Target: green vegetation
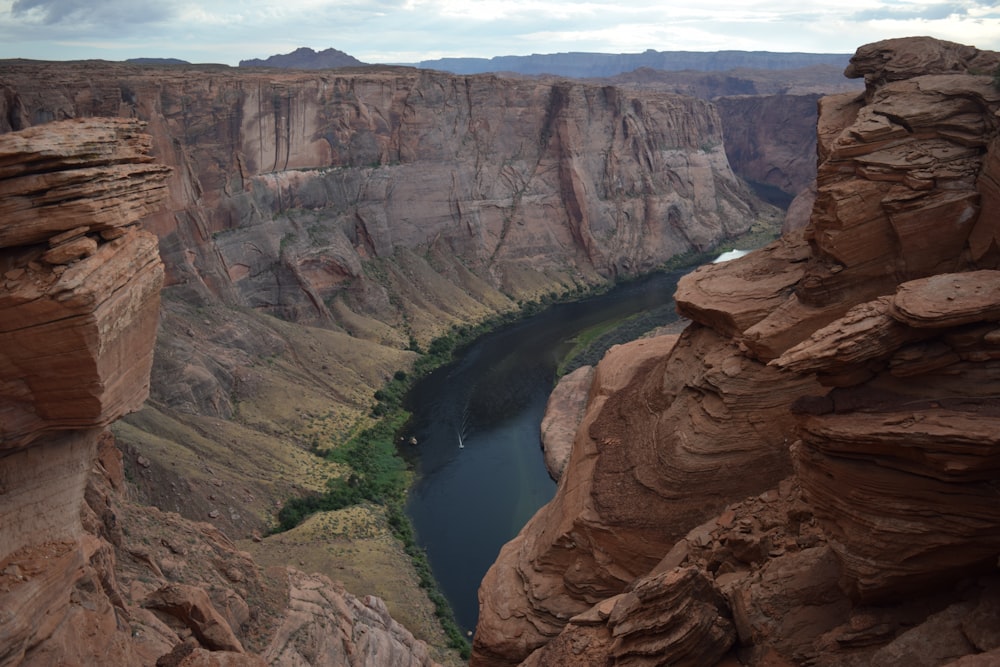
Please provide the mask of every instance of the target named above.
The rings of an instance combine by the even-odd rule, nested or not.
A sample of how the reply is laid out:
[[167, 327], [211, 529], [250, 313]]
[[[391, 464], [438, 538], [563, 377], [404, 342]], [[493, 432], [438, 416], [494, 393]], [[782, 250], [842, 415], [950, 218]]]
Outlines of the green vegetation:
[[[278, 514], [278, 531], [291, 530], [315, 512], [337, 510], [364, 503], [371, 503], [384, 507], [392, 533], [399, 540], [417, 572], [419, 583], [435, 607], [435, 613], [448, 638], [449, 646], [458, 650], [465, 660], [470, 656], [470, 645], [455, 620], [449, 604], [438, 589], [424, 551], [419, 546], [404, 508], [410, 474], [397, 449], [399, 435], [410, 416], [404, 409], [403, 400], [415, 381], [452, 360], [456, 353], [485, 333], [535, 314], [556, 303], [598, 294], [610, 289], [613, 285], [586, 286], [578, 285], [561, 293], [552, 292], [532, 301], [520, 302], [517, 309], [495, 314], [474, 325], [454, 325], [449, 331], [430, 342], [424, 352], [411, 334], [409, 348], [421, 353], [410, 372], [400, 370], [374, 394], [376, 403], [372, 409], [374, 424], [355, 433], [347, 442], [325, 447], [314, 441], [313, 451], [346, 467], [347, 474], [328, 479], [325, 492], [289, 499]], [[562, 364], [560, 375], [584, 364], [595, 364], [612, 345], [629, 341], [673, 319], [673, 305], [653, 309], [638, 315], [594, 326], [578, 336], [575, 346]], [[713, 259], [721, 250], [715, 249], [699, 253], [691, 252], [675, 258], [663, 266], [663, 270], [677, 269]], [[364, 268], [369, 277], [381, 283], [387, 280], [386, 268], [377, 262], [366, 262]], [[296, 240], [288, 233], [282, 240], [283, 246]], [[745, 238], [737, 242], [743, 247], [755, 247], [745, 245]]]
[[560, 377], [586, 365], [596, 365], [612, 346], [630, 342], [639, 338], [645, 334], [676, 319], [673, 303], [651, 309], [623, 319], [606, 323], [589, 330], [582, 336], [577, 338], [573, 348], [560, 363], [556, 374]]
[[288, 530], [295, 527], [311, 514], [318, 511], [333, 511], [367, 501], [386, 506], [404, 500], [408, 479], [405, 463], [396, 453], [394, 437], [410, 415], [402, 411], [398, 411], [354, 436], [344, 445], [330, 450], [327, 454], [328, 459], [347, 465], [352, 472], [345, 478], [341, 477], [330, 478], [327, 482], [327, 489], [324, 494], [290, 499], [280, 511], [278, 517], [280, 530]]
[[[610, 331], [616, 330], [627, 318], [603, 322], [582, 331], [572, 339], [574, 345], [558, 365], [556, 373], [557, 377], [565, 375], [570, 364], [584, 352], [589, 349], [594, 342]], [[570, 370], [577, 368], [585, 364], [575, 364]]]
[[471, 647], [454, 618], [450, 605], [438, 589], [425, 553], [416, 542], [414, 531], [404, 511], [405, 499], [409, 478], [405, 463], [395, 450], [397, 437], [410, 415], [399, 407], [389, 408], [388, 404], [399, 401], [409, 378], [405, 372], [397, 372], [383, 394], [379, 406], [386, 406], [382, 419], [353, 437], [347, 443], [326, 452], [327, 458], [347, 466], [351, 471], [346, 477], [335, 477], [328, 480], [326, 492], [288, 500], [279, 513], [279, 531], [291, 530], [311, 514], [320, 511], [332, 511], [366, 502], [374, 503], [385, 507], [391, 532], [402, 544], [417, 573], [419, 586], [424, 589], [435, 608], [435, 614], [448, 638], [448, 646], [459, 651], [464, 660], [470, 657]]

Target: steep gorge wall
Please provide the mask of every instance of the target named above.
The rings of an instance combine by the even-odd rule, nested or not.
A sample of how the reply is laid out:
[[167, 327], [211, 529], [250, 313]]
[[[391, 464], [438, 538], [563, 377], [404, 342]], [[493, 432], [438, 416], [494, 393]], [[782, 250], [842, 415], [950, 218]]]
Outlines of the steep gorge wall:
[[[316, 72], [245, 71], [211, 66], [144, 67], [111, 63], [48, 63], [9, 61], [0, 69], [0, 132], [40, 128], [61, 119], [111, 117], [142, 119], [154, 159], [171, 168], [164, 207], [145, 218], [145, 228], [157, 236], [165, 274], [149, 402], [113, 427], [138, 499], [212, 525], [270, 555], [268, 562], [287, 562], [294, 538], [261, 538], [284, 499], [307, 490], [319, 491], [338, 469], [307, 450], [344, 439], [371, 410], [373, 392], [417, 357], [412, 349], [457, 326], [517, 307], [518, 302], [647, 270], [681, 252], [706, 249], [748, 228], [760, 214], [770, 215], [731, 172], [722, 147], [719, 118], [708, 103], [679, 96], [623, 92], [615, 87], [455, 76], [398, 67]], [[325, 531], [315, 561], [327, 574], [351, 576], [354, 593], [385, 592], [388, 608], [422, 639], [441, 643], [440, 630], [408, 562], [376, 509], [361, 509], [363, 533]], [[351, 555], [361, 542], [374, 556], [360, 560]], [[345, 525], [351, 517], [336, 516], [318, 526]], [[176, 561], [176, 554], [156, 548], [150, 556]]]
[[677, 341], [639, 341], [612, 352], [598, 368], [556, 496], [502, 552], [482, 584], [472, 665], [733, 664], [757, 665], [992, 664], [996, 661], [997, 558], [996, 457], [1000, 249], [997, 198], [1000, 94], [987, 73], [1000, 65], [1000, 55], [925, 37], [879, 42], [859, 49], [848, 72], [866, 80], [866, 92], [824, 98], [818, 128], [818, 195], [808, 228], [738, 260], [701, 268], [681, 280], [676, 297], [679, 311], [694, 321]]
[[323, 488], [306, 445], [341, 437], [371, 408], [373, 391], [417, 356], [410, 349], [458, 326], [517, 307], [517, 302], [651, 269], [680, 252], [705, 249], [748, 228], [765, 210], [731, 172], [722, 145], [719, 118], [710, 104], [689, 98], [567, 82], [516, 81], [488, 76], [461, 77], [403, 68], [367, 68], [321, 72], [249, 71], [210, 66], [144, 67], [111, 63], [48, 63], [9, 61], [0, 72], [0, 130], [21, 129], [64, 118], [99, 116], [137, 117], [147, 122], [154, 157], [172, 167], [167, 205], [145, 223], [158, 238], [167, 278], [149, 404], [117, 429], [143, 493], [158, 505], [214, 522], [243, 537], [264, 529], [277, 502], [303, 488]]
[[798, 195], [813, 186], [816, 175], [816, 132], [818, 94], [784, 95], [769, 95], [723, 96], [713, 100], [723, 123], [727, 156], [734, 170], [750, 182], [779, 191], [772, 192], [770, 201], [786, 206]]
[[[160, 240], [170, 284], [204, 285], [216, 297], [307, 321], [333, 320], [326, 303], [344, 293], [343, 280], [364, 278], [359, 268], [364, 260], [389, 260], [397, 250], [440, 251], [456, 259], [493, 288], [515, 297], [533, 292], [520, 273], [539, 274], [543, 288], [645, 271], [681, 251], [704, 248], [747, 227], [753, 218], [752, 204], [723, 157], [718, 116], [707, 103], [677, 96], [651, 95], [565, 82], [551, 84], [482, 77], [457, 77], [428, 71], [367, 69], [341, 73], [249, 73], [228, 70], [148, 69], [98, 63], [60, 65], [16, 62], [4, 69], [5, 129], [24, 127], [53, 118], [95, 115], [135, 115], [149, 122], [157, 156], [175, 169], [169, 210], [151, 223]], [[283, 290], [261, 284], [290, 281]]]
[[434, 666], [428, 647], [397, 623], [379, 598], [354, 596], [326, 578], [281, 568], [264, 571], [215, 528], [127, 501], [122, 457], [106, 427], [126, 413], [140, 409], [148, 394], [164, 272], [155, 237], [139, 225], [164, 200], [169, 169], [149, 158], [151, 139], [135, 119], [85, 118], [47, 124], [0, 136], [0, 206], [5, 222], [0, 238], [0, 523], [0, 663], [3, 667], [62, 665], [239, 665], [292, 664], [333, 665], [390, 663], [418, 667]]

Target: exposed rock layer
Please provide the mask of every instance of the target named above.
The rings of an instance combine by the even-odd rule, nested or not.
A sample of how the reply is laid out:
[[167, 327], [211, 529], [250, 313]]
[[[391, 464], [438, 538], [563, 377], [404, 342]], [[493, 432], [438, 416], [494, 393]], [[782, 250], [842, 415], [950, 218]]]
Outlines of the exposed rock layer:
[[[439, 335], [534, 299], [650, 269], [681, 252], [706, 249], [749, 227], [760, 214], [776, 215], [753, 198], [726, 162], [719, 116], [708, 102], [654, 92], [630, 92], [608, 85], [509, 79], [384, 67], [318, 72], [264, 71], [208, 66], [147, 67], [110, 63], [46, 63], [6, 62], [0, 74], [0, 130], [38, 129], [54, 119], [100, 116], [137, 117], [146, 121], [153, 156], [172, 168], [166, 209], [148, 218], [146, 228], [156, 233], [167, 276], [149, 404], [118, 430], [143, 498], [201, 521], [208, 517], [236, 537], [267, 529], [277, 502], [305, 489], [324, 488], [303, 449], [343, 437], [371, 412], [373, 393]], [[90, 253], [84, 243], [63, 252]]]
[[[0, 159], [7, 164], [0, 188], [10, 209], [0, 251], [0, 269], [5, 282], [0, 293], [0, 484], [6, 494], [0, 531], [0, 558], [34, 544], [74, 537], [80, 532], [77, 514], [97, 432], [127, 412], [138, 409], [147, 396], [163, 271], [153, 235], [135, 228], [136, 214], [149, 211], [163, 195], [166, 168], [146, 166], [147, 159], [136, 121], [97, 120], [68, 123], [52, 131], [0, 136]], [[90, 215], [76, 204], [90, 201], [81, 188], [66, 193], [55, 182], [84, 182], [105, 168], [108, 172], [92, 186], [99, 194]], [[51, 251], [86, 238], [85, 253], [53, 258]], [[44, 192], [45, 203], [38, 205], [38, 192]], [[68, 151], [66, 137], [76, 137]], [[17, 161], [23, 151], [26, 162]]]
[[140, 406], [148, 394], [163, 272], [154, 236], [136, 226], [163, 199], [168, 168], [152, 164], [147, 154], [151, 143], [139, 120], [83, 118], [0, 136], [0, 188], [7, 208], [0, 257], [0, 467], [0, 665], [223, 665], [257, 667], [267, 664], [368, 665], [383, 660], [412, 667], [433, 665], [427, 646], [393, 620], [380, 599], [358, 599], [324, 577], [283, 570], [266, 576], [216, 528], [118, 501], [125, 484], [121, 455], [103, 427]]
[[[726, 236], [745, 230], [753, 219], [749, 197], [726, 163], [718, 116], [709, 104], [689, 98], [565, 82], [549, 83], [387, 68], [345, 72], [251, 72], [213, 68], [144, 69], [125, 65], [12, 63], [4, 69], [2, 121], [14, 130], [53, 118], [97, 115], [136, 115], [149, 121], [156, 157], [175, 168], [169, 212], [154, 219], [171, 283], [192, 282], [227, 300], [306, 322], [340, 321], [329, 306], [339, 297], [394, 326], [399, 314], [381, 313], [366, 291], [384, 291], [386, 284], [348, 290], [348, 283], [370, 283], [361, 267], [367, 259], [391, 260], [400, 249], [436, 250], [459, 260], [490, 286], [515, 296], [533, 293], [528, 275], [546, 276], [545, 287], [646, 270], [681, 251], [706, 248]], [[453, 283], [455, 268], [438, 266], [436, 271]]]
[[669, 653], [671, 663], [714, 664], [722, 654], [707, 658], [696, 651], [716, 644], [705, 634], [695, 649], [644, 620], [657, 609], [654, 596], [626, 606], [620, 600], [695, 566], [725, 599], [711, 627], [735, 626], [741, 664], [894, 665], [906, 660], [936, 666], [995, 648], [989, 641], [971, 640], [996, 625], [980, 612], [997, 604], [996, 577], [967, 578], [973, 572], [992, 572], [999, 552], [994, 496], [997, 422], [997, 306], [1000, 260], [996, 198], [1000, 93], [983, 73], [1000, 65], [1000, 55], [918, 37], [861, 47], [848, 72], [866, 77], [867, 93], [826, 98], [820, 103], [817, 201], [803, 239], [793, 235], [741, 259], [700, 269], [681, 280], [676, 299], [680, 312], [694, 321], [668, 355], [633, 368], [629, 384], [587, 409], [555, 497], [502, 552], [480, 589], [481, 618], [475, 639], [473, 665], [607, 663], [620, 643], [614, 632], [631, 618], [640, 629], [630, 640], [644, 649], [621, 658], [621, 664], [648, 664]]

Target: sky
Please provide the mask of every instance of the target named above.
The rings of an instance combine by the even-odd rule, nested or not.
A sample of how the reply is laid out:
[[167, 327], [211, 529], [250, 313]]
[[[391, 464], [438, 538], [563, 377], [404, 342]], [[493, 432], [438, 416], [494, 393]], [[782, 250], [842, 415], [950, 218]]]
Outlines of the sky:
[[755, 50], [789, 52], [852, 53], [863, 44], [892, 37], [928, 35], [1000, 52], [1000, 2], [909, 0], [791, 0], [627, 0], [0, 0], [0, 58], [123, 60], [136, 57], [174, 57], [192, 62], [236, 65], [241, 59], [264, 58], [305, 46], [318, 50], [334, 47], [368, 63], [411, 63], [444, 57], [486, 57], [574, 51], [605, 52]]

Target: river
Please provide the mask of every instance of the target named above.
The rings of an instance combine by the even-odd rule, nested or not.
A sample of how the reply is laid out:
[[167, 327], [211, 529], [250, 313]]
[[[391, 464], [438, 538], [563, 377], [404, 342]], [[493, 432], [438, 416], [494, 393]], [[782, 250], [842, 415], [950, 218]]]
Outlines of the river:
[[671, 300], [682, 271], [651, 276], [579, 302], [556, 305], [539, 314], [486, 335], [471, 344], [456, 361], [433, 372], [416, 384], [408, 396], [407, 407], [412, 413], [411, 432], [418, 442], [403, 452], [416, 469], [417, 480], [410, 492], [407, 511], [442, 591], [451, 604], [460, 627], [473, 631], [478, 617], [477, 586], [503, 546], [554, 493], [555, 487], [544, 466], [540, 444], [540, 423], [560, 362], [573, 347], [573, 338], [582, 331], [669, 303], [663, 325], [675, 320]]

